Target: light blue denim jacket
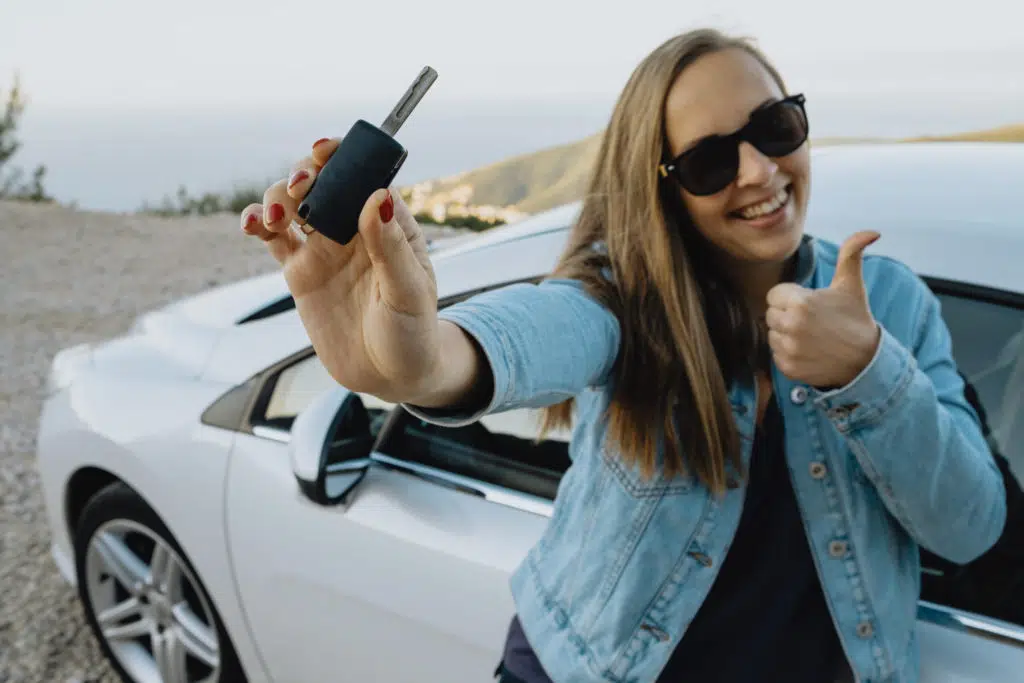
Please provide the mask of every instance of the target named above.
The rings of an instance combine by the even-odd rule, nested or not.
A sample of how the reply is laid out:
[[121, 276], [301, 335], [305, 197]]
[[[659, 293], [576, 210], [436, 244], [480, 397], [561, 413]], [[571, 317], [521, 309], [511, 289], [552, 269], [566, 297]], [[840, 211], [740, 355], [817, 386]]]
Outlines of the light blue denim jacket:
[[[574, 461], [562, 480], [546, 532], [512, 576], [511, 587], [518, 615], [541, 663], [555, 683], [650, 682], [656, 679], [710, 589], [739, 521], [745, 489], [734, 489], [718, 501], [690, 478], [644, 480], [606, 448], [602, 413], [609, 400], [609, 385], [621, 338], [617, 319], [573, 282], [550, 279], [539, 285], [519, 284], [484, 293], [442, 311], [442, 318], [455, 322], [479, 341], [494, 375], [494, 394], [487, 408], [474, 415], [452, 415], [409, 407], [412, 412], [437, 424], [461, 425], [490, 412], [548, 405], [574, 396], [579, 400], [569, 453]], [[915, 625], [920, 586], [918, 544], [954, 562], [965, 563], [986, 551], [999, 537], [1006, 517], [1002, 476], [988, 453], [977, 416], [965, 400], [938, 302], [924, 283], [904, 265], [882, 256], [866, 256], [863, 268], [873, 314], [882, 327], [881, 341], [871, 364], [847, 386], [824, 393], [772, 371], [785, 423], [786, 455], [812, 553], [841, 642], [858, 682], [916, 682], [919, 670]], [[836, 266], [837, 245], [807, 237], [800, 250], [797, 283], [810, 288], [828, 287]], [[729, 396], [749, 463], [757, 398], [753, 387], [736, 386]]]

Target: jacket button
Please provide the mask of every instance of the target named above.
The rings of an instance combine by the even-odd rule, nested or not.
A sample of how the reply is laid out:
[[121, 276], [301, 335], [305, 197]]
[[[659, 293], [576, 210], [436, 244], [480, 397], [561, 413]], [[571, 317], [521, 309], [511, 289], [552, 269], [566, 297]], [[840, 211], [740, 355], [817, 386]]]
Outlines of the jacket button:
[[839, 558], [844, 556], [849, 548], [847, 542], [835, 540], [829, 544], [829, 552], [832, 557]]
[[870, 638], [873, 634], [873, 628], [870, 622], [865, 621], [858, 624], [857, 629], [857, 634], [860, 638], [865, 639]]
[[792, 389], [790, 393], [790, 397], [793, 403], [800, 405], [806, 401], [807, 397], [807, 389], [801, 386], [797, 386]]
[[818, 462], [812, 462], [809, 467], [809, 471], [812, 478], [820, 480], [826, 476], [827, 470], [826, 466], [822, 463]]

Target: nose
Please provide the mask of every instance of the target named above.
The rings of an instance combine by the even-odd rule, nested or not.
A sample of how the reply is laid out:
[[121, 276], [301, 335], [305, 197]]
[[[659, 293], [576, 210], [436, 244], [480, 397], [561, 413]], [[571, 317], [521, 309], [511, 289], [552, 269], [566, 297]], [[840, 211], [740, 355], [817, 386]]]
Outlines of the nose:
[[738, 187], [766, 185], [772, 180], [778, 168], [772, 159], [763, 154], [752, 145], [744, 141], [739, 146], [739, 168], [737, 176], [737, 183]]

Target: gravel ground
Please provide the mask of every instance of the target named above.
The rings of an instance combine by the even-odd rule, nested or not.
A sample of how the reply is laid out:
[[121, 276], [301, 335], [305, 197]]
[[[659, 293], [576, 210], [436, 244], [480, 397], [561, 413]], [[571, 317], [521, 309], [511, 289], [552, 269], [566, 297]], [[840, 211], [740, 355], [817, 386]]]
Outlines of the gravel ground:
[[103, 339], [126, 331], [137, 314], [207, 288], [275, 270], [278, 266], [259, 241], [240, 233], [236, 215], [195, 218], [169, 218], [76, 211], [60, 207], [0, 202], [0, 272], [3, 278], [0, 299], [0, 521], [0, 683], [116, 683], [117, 679], [105, 662], [87, 626], [75, 594], [60, 578], [49, 553], [50, 542], [34, 459], [41, 393], [46, 371], [57, 350], [76, 343]]

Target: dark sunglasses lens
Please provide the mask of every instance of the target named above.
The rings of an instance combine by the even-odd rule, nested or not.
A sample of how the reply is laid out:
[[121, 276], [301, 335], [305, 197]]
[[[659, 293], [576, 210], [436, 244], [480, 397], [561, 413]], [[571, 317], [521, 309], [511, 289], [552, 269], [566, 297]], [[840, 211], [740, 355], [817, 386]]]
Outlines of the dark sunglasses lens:
[[713, 194], [725, 188], [734, 178], [738, 170], [738, 152], [735, 142], [728, 139], [705, 139], [690, 150], [677, 166], [677, 173], [681, 186], [692, 194], [700, 196]]
[[801, 105], [795, 101], [783, 100], [758, 112], [752, 117], [748, 140], [764, 154], [771, 157], [781, 157], [792, 153], [802, 145], [807, 138], [808, 130], [807, 120]]

